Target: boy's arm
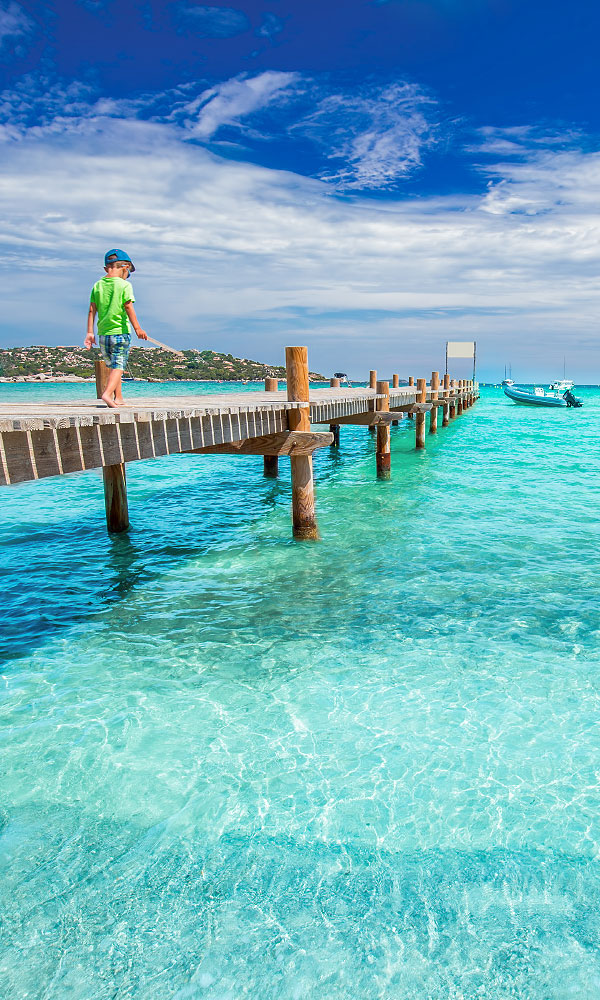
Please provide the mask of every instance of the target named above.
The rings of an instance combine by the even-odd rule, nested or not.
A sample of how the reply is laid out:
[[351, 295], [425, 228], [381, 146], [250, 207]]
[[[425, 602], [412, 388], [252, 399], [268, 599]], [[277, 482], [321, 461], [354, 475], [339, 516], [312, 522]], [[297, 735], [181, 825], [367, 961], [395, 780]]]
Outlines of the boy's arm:
[[84, 343], [85, 349], [90, 349], [95, 342], [94, 327], [94, 320], [97, 313], [97, 306], [91, 301], [88, 313], [87, 334]]
[[124, 302], [124, 308], [127, 315], [138, 338], [146, 340], [148, 339], [148, 335], [141, 327], [138, 321], [132, 301]]

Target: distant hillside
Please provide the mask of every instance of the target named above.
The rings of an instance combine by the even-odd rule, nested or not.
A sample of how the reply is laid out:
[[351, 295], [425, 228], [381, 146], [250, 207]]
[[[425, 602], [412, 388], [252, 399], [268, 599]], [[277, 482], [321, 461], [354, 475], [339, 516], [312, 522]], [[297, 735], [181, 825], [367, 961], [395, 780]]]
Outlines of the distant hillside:
[[[127, 374], [137, 378], [160, 381], [215, 380], [231, 381], [240, 380], [263, 380], [269, 376], [285, 379], [285, 368], [207, 350], [203, 351], [192, 350], [184, 351], [183, 358], [158, 349], [133, 347], [130, 353]], [[96, 347], [89, 352], [82, 347], [56, 347], [32, 346], [25, 348], [0, 349], [0, 377], [4, 380], [48, 381], [65, 379], [70, 380], [88, 379], [94, 377], [94, 360], [98, 353]], [[325, 376], [314, 372], [309, 374], [312, 381], [323, 381]]]

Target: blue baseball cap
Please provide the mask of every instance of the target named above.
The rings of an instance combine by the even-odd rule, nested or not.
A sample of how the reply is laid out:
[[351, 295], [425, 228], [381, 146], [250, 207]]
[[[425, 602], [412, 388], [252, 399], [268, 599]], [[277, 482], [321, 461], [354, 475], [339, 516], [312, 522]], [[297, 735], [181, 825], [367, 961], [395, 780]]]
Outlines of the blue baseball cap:
[[112, 249], [107, 252], [104, 259], [106, 267], [121, 262], [125, 262], [129, 264], [132, 273], [136, 270], [128, 254], [124, 251], [120, 249]]

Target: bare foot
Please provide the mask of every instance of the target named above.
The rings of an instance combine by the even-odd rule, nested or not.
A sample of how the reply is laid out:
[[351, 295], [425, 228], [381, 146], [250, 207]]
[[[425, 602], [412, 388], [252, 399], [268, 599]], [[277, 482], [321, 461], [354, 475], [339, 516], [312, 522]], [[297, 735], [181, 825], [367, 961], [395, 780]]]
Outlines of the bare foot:
[[107, 394], [102, 394], [101, 398], [106, 404], [109, 408], [116, 408], [119, 404], [114, 400]]
[[115, 402], [117, 406], [121, 406], [125, 405], [125, 401], [122, 395], [118, 397], [115, 397]]

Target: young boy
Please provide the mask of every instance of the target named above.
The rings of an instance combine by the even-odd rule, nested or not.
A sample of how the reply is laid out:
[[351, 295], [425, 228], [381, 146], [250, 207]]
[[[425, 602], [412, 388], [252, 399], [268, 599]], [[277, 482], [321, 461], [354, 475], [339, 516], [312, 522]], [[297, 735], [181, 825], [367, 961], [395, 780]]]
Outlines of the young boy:
[[125, 404], [122, 394], [122, 375], [127, 365], [131, 337], [129, 320], [139, 339], [147, 340], [147, 335], [140, 325], [133, 306], [134, 298], [132, 286], [127, 279], [135, 268], [126, 252], [115, 248], [105, 254], [105, 276], [93, 286], [90, 299], [87, 333], [84, 343], [86, 349], [90, 349], [95, 342], [94, 329], [94, 319], [98, 314], [98, 335], [101, 355], [110, 372], [106, 388], [101, 398], [110, 407], [117, 407]]

